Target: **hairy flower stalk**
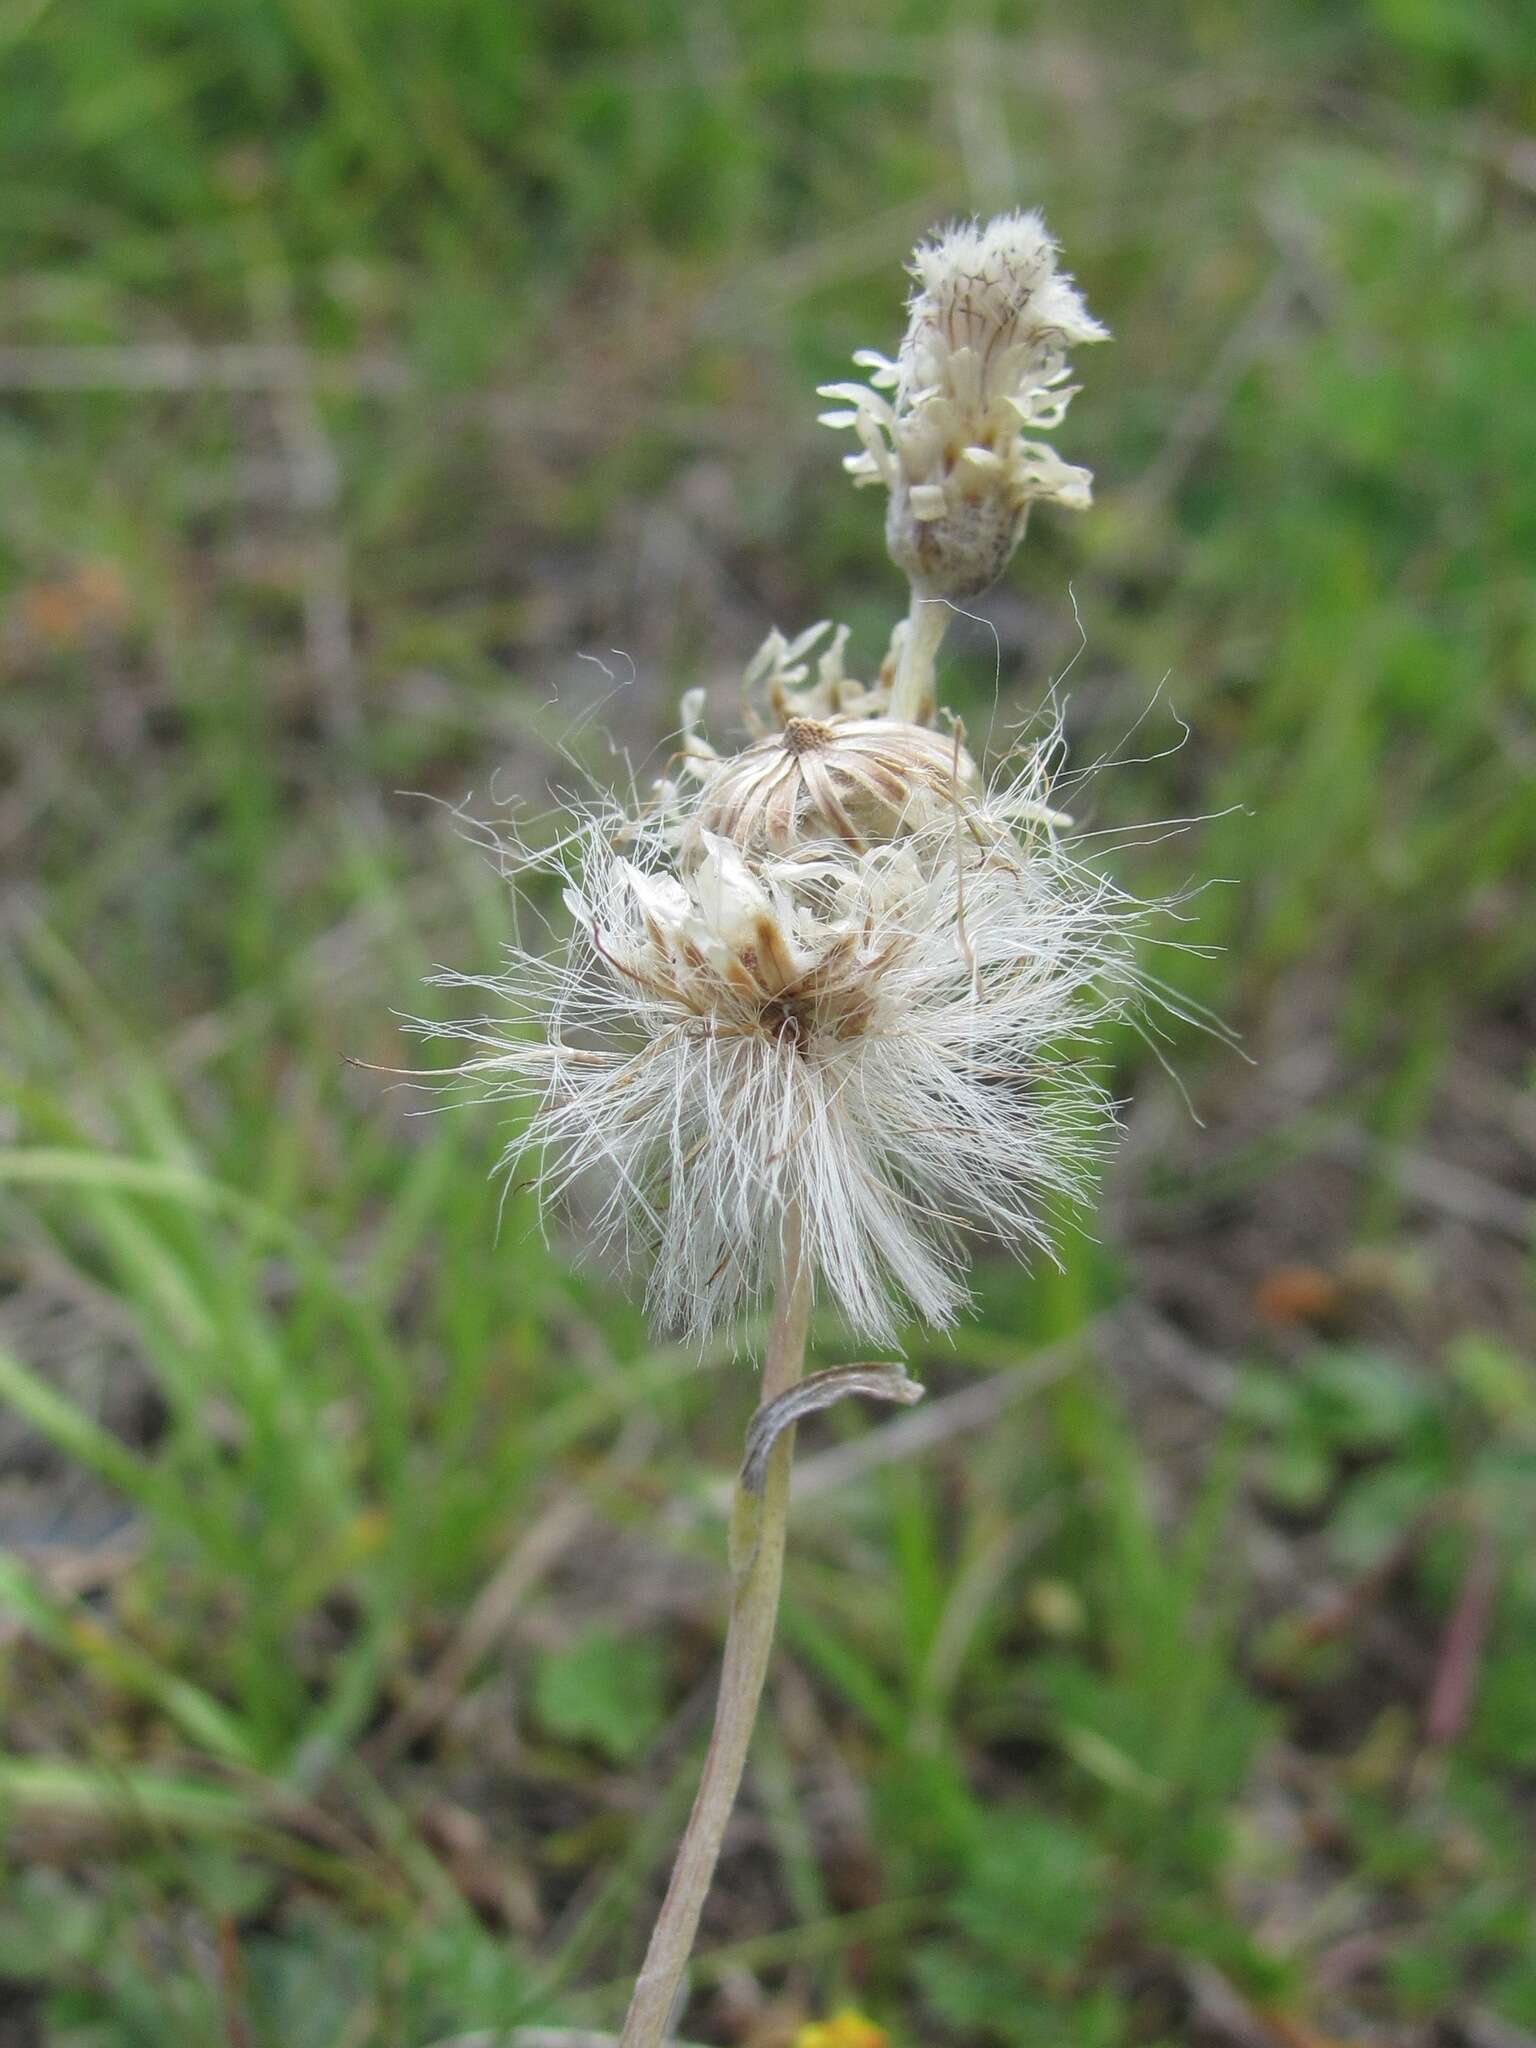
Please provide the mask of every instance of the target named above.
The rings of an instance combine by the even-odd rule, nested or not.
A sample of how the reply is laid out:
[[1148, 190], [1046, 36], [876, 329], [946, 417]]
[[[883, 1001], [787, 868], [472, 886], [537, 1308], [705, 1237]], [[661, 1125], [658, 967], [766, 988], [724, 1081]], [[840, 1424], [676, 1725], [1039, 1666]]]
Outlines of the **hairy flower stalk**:
[[[526, 1115], [508, 1160], [534, 1157], [544, 1198], [577, 1202], [590, 1232], [650, 1256], [649, 1307], [657, 1320], [697, 1336], [772, 1299], [761, 1400], [732, 1527], [733, 1590], [719, 1705], [701, 1785], [623, 2032], [624, 2048], [656, 2048], [666, 2037], [744, 1763], [769, 1654], [783, 1561], [792, 1433], [782, 1399], [801, 1376], [808, 1316], [818, 1293], [860, 1334], [889, 1343], [910, 1315], [944, 1326], [967, 1305], [970, 1236], [1047, 1248], [1053, 1209], [1079, 1195], [1113, 1118], [1102, 1088], [1074, 1046], [1138, 996], [1126, 938], [1141, 909], [1072, 852], [1069, 821], [1051, 807], [1052, 739], [989, 781], [955, 729], [937, 725], [933, 662], [951, 606], [986, 588], [1007, 567], [1034, 501], [1085, 506], [1091, 479], [1036, 438], [1065, 414], [1068, 348], [1102, 339], [1036, 214], [946, 232], [915, 252], [908, 327], [896, 361], [861, 353], [870, 384], [827, 387], [863, 445], [847, 464], [856, 482], [885, 485], [889, 550], [911, 585], [911, 605], [872, 681], [846, 673], [844, 629], [770, 636], [745, 675], [751, 742], [722, 756], [701, 733], [702, 693], [688, 694], [676, 770], [638, 816], [616, 808], [584, 815], [540, 865], [559, 879], [571, 922], [563, 953], [511, 953], [502, 975], [449, 978], [490, 996], [494, 1014], [446, 1028], [470, 1047], [458, 1073], [484, 1096], [517, 1102]], [[915, 1399], [912, 1383], [859, 1370], [806, 1383], [807, 1408], [852, 1391]]]
[[[769, 1660], [782, 1580], [794, 1431], [791, 1426], [773, 1444], [759, 1490], [738, 1482], [732, 1517], [732, 1597], [715, 1723], [698, 1790], [627, 2014], [620, 2048], [653, 2048], [666, 2037], [744, 1769]], [[811, 1297], [810, 1271], [801, 1257], [794, 1214], [786, 1218], [785, 1262], [763, 1364], [762, 1405], [789, 1394], [802, 1373]]]

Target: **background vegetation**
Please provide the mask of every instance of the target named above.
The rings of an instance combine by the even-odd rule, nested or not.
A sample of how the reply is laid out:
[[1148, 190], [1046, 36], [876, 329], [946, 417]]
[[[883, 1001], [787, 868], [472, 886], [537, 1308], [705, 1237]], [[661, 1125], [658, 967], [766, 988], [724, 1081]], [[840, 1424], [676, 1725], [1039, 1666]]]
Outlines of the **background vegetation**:
[[843, 616], [869, 665], [898, 599], [871, 501], [846, 490], [811, 390], [898, 329], [898, 265], [915, 234], [952, 212], [1041, 203], [1116, 343], [1089, 356], [1062, 449], [1099, 473], [1094, 513], [1040, 518], [1010, 579], [946, 650], [952, 696], [997, 740], [1066, 667], [1073, 758], [1145, 757], [1094, 780], [1088, 821], [1207, 820], [1116, 860], [1142, 891], [1213, 877], [1164, 973], [1242, 1032], [1247, 1060], [1200, 1036], [1113, 1048], [1130, 1131], [1100, 1214], [1056, 1274], [984, 1267], [984, 1315], [951, 1345], [912, 1336], [929, 1403], [895, 1425], [840, 1416], [807, 1440], [783, 1645], [744, 1809], [709, 1913], [686, 2034], [763, 2047], [852, 2001], [900, 2043], [1515, 2048], [1536, 2039], [1536, 1390], [1533, 1343], [1536, 541], [1536, 18], [1516, 0], [1040, 0], [619, 1], [13, 0], [1, 18], [0, 911], [0, 1540], [0, 2039], [10, 2048], [407, 2048], [524, 2022], [614, 2024], [703, 1743], [722, 1617], [719, 1494], [754, 1395], [749, 1369], [656, 1343], [613, 1277], [542, 1238], [517, 1188], [498, 1215], [495, 1113], [434, 1114], [353, 1058], [399, 1066], [431, 966], [490, 966], [511, 915], [498, 875], [435, 797], [480, 817], [659, 760], [682, 685], [732, 686], [767, 626]]

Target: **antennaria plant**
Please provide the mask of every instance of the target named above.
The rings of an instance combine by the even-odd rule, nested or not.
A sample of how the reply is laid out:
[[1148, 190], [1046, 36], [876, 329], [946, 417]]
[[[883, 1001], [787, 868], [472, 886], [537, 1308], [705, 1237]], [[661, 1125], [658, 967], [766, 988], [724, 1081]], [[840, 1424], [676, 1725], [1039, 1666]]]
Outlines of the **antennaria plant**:
[[492, 1098], [518, 1100], [532, 1111], [518, 1145], [550, 1201], [596, 1187], [598, 1234], [650, 1254], [649, 1306], [658, 1320], [697, 1335], [771, 1300], [761, 1391], [731, 1522], [732, 1598], [717, 1716], [700, 1787], [622, 2032], [625, 2048], [652, 2048], [666, 2037], [747, 1754], [779, 1604], [795, 1418], [850, 1391], [909, 1401], [921, 1393], [898, 1367], [803, 1375], [808, 1316], [819, 1293], [867, 1338], [889, 1343], [908, 1313], [945, 1326], [967, 1305], [967, 1233], [1045, 1247], [1051, 1208], [1081, 1191], [1113, 1122], [1110, 1103], [1081, 1053], [1097, 1025], [1138, 1000], [1127, 940], [1143, 908], [1073, 855], [1069, 820], [1050, 807], [1051, 746], [990, 780], [938, 706], [935, 659], [955, 606], [989, 587], [1009, 565], [1035, 501], [1086, 507], [1092, 480], [1037, 436], [1060, 425], [1071, 397], [1068, 350], [1103, 339], [1037, 214], [1019, 213], [941, 234], [915, 251], [908, 325], [896, 359], [860, 352], [869, 381], [828, 386], [826, 424], [854, 429], [861, 447], [845, 464], [856, 483], [885, 489], [887, 545], [911, 592], [879, 671], [866, 683], [845, 670], [845, 629], [771, 635], [745, 674], [750, 743], [723, 755], [701, 736], [702, 692], [684, 699], [680, 764], [640, 813], [596, 807], [540, 859], [562, 879], [571, 933], [557, 958], [512, 951], [500, 975], [452, 978], [491, 994], [501, 1015], [447, 1028], [472, 1047], [459, 1070]]

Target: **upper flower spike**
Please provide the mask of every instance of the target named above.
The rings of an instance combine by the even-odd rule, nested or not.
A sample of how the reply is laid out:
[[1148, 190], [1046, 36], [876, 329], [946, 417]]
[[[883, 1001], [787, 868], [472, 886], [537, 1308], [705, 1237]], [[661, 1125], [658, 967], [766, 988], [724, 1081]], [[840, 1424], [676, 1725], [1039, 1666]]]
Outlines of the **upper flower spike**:
[[823, 386], [821, 395], [844, 401], [844, 408], [821, 415], [824, 424], [855, 428], [863, 448], [844, 462], [857, 484], [883, 483], [889, 491], [886, 541], [920, 597], [962, 599], [986, 590], [1001, 574], [1022, 536], [1030, 502], [1045, 498], [1080, 510], [1091, 501], [1091, 472], [1066, 464], [1049, 445], [1025, 435], [1058, 427], [1077, 387], [1069, 385], [1068, 350], [1108, 338], [1108, 331], [1091, 317], [1072, 279], [1057, 269], [1057, 247], [1036, 212], [1017, 212], [946, 231], [914, 251], [908, 325], [895, 363], [870, 350], [854, 355], [870, 381]]

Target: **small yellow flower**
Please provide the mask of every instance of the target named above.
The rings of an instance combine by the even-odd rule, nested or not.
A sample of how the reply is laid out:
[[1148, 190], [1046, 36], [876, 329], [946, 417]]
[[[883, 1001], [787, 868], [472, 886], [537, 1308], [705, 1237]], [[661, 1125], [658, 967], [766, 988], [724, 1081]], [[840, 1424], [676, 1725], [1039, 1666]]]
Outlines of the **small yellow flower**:
[[808, 2022], [800, 2027], [794, 2035], [793, 2048], [889, 2048], [889, 2033], [852, 2007], [846, 2007], [825, 2021]]

